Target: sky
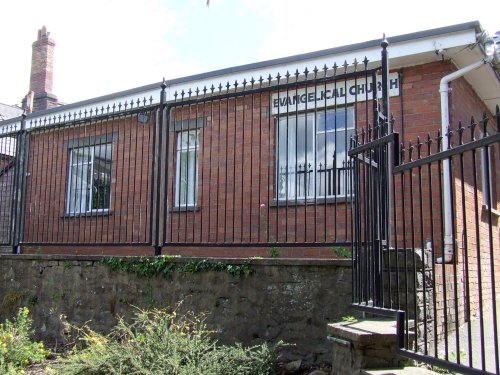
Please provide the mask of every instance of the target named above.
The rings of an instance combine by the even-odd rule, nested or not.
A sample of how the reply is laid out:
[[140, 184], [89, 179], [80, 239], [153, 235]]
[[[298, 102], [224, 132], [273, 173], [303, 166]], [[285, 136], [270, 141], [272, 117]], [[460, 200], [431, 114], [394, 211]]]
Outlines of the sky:
[[205, 0], [61, 0], [5, 0], [0, 3], [0, 38], [2, 49], [0, 61], [0, 103], [18, 106], [28, 91], [31, 59], [31, 45], [36, 40], [38, 31], [44, 24], [56, 43], [53, 92], [61, 102], [71, 103], [170, 79], [256, 62], [381, 38], [384, 32], [388, 37], [476, 20], [492, 34], [500, 30], [497, 0], [488, 0], [461, 2], [456, 0], [385, 1], [285, 0], [211, 0], [208, 7]]

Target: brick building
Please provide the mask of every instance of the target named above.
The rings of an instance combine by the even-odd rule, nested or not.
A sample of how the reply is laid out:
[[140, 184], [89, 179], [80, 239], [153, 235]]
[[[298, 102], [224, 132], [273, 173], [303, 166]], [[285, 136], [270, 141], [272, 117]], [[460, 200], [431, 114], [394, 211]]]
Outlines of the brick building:
[[[492, 50], [495, 40], [488, 36], [477, 21], [388, 38], [389, 72], [385, 68], [380, 39], [175, 79], [68, 105], [52, 107], [57, 101], [51, 92], [51, 66], [33, 58], [32, 95], [45, 109], [35, 104], [36, 113], [0, 122], [0, 144], [16, 145], [0, 175], [0, 218], [2, 225], [0, 243], [22, 253], [150, 255], [167, 254], [225, 257], [274, 256], [301, 258], [339, 256], [353, 248], [353, 301], [407, 312], [407, 333], [423, 338], [416, 345], [426, 354], [437, 351], [437, 341], [495, 300], [500, 283], [500, 178], [500, 80], [498, 51]], [[44, 29], [33, 46], [43, 45], [41, 56], [50, 57], [53, 44]], [[47, 65], [46, 75], [37, 71]], [[44, 84], [34, 90], [37, 79]]]
[[[28, 133], [26, 175], [26, 193], [23, 203], [22, 242], [26, 251], [130, 253], [153, 254], [152, 244], [175, 248], [174, 253], [206, 255], [266, 255], [273, 245], [284, 246], [280, 254], [294, 256], [331, 256], [330, 246], [349, 246], [352, 238], [352, 218], [350, 182], [353, 173], [346, 153], [355, 130], [367, 129], [377, 121], [373, 111], [373, 94], [381, 95], [380, 66], [380, 44], [377, 40], [176, 79], [165, 82], [165, 103], [169, 105], [168, 114], [158, 110], [161, 93], [161, 84], [154, 84], [86, 101], [52, 108], [58, 101], [52, 93], [52, 60], [54, 43], [44, 27], [34, 44], [30, 88], [34, 95], [36, 112], [27, 116], [25, 124]], [[484, 34], [478, 22], [473, 22], [389, 38], [390, 69], [389, 80], [390, 110], [394, 117], [394, 128], [403, 143], [438, 132], [442, 124], [440, 81], [444, 76], [485, 58]], [[449, 124], [453, 128], [485, 113], [492, 117], [500, 95], [500, 84], [496, 58], [491, 62], [485, 63], [449, 83]], [[499, 180], [491, 178], [491, 207], [497, 231]], [[497, 144], [489, 150], [489, 167], [495, 176], [498, 168], [498, 148]], [[21, 127], [21, 118], [0, 122], [4, 134]], [[487, 131], [495, 132], [491, 121]], [[154, 152], [161, 146], [161, 157]], [[436, 235], [436, 246], [442, 236]], [[464, 140], [471, 136], [464, 131]]]

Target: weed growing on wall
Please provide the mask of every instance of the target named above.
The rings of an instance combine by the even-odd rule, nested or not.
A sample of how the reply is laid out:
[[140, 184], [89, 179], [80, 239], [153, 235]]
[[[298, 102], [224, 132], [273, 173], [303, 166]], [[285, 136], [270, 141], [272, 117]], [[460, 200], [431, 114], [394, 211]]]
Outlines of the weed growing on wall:
[[191, 314], [177, 315], [176, 311], [170, 312], [158, 309], [148, 311], [138, 310], [131, 324], [120, 319], [111, 333], [105, 336], [95, 332], [87, 327], [79, 330], [81, 347], [76, 346], [68, 356], [62, 360], [57, 373], [62, 375], [77, 374], [180, 374], [230, 375], [253, 374], [277, 374], [276, 347], [271, 347], [265, 344], [244, 349], [241, 345], [227, 346], [217, 345], [212, 332], [207, 329], [202, 318]]
[[340, 258], [351, 258], [352, 256], [352, 252], [351, 248], [347, 247], [342, 247], [342, 246], [340, 247], [333, 247], [332, 249], [335, 254]]
[[229, 264], [219, 261], [210, 261], [207, 259], [189, 261], [183, 264], [179, 264], [173, 261], [179, 256], [170, 256], [151, 257], [128, 258], [106, 257], [101, 260], [102, 264], [114, 271], [120, 271], [134, 274], [140, 277], [153, 277], [157, 276], [164, 277], [170, 277], [175, 272], [189, 274], [208, 271], [225, 272], [235, 277], [240, 277], [252, 274], [254, 271], [251, 265], [252, 258], [246, 259], [243, 264], [237, 265]]
[[20, 374], [24, 374], [23, 368], [32, 363], [43, 361], [49, 352], [44, 349], [43, 343], [39, 342], [33, 342], [29, 339], [32, 333], [32, 321], [29, 315], [29, 309], [25, 307], [19, 310], [16, 317], [12, 320], [6, 320], [0, 326], [0, 373], [8, 375]]

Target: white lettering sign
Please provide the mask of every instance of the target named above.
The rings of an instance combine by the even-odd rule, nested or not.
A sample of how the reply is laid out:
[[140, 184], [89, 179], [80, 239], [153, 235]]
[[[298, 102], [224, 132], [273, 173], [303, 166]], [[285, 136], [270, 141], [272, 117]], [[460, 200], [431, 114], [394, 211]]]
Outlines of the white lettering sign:
[[[363, 78], [357, 80], [339, 81], [336, 83], [330, 83], [314, 87], [302, 88], [297, 90], [293, 89], [276, 93], [272, 95], [272, 115], [320, 108], [338, 105], [336, 106], [352, 103], [356, 101], [360, 102], [372, 99], [373, 95], [373, 84], [369, 78], [368, 82]], [[399, 81], [397, 72], [389, 74], [389, 96], [399, 96]], [[382, 87], [381, 76], [377, 76], [377, 96], [381, 98]]]

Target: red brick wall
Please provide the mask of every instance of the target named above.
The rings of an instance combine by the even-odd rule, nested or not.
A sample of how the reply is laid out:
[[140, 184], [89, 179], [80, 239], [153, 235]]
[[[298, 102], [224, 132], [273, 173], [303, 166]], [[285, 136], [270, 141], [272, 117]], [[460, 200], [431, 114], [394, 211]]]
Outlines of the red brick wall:
[[[198, 183], [198, 211], [176, 212], [171, 210], [175, 194], [176, 137], [174, 132], [170, 132], [169, 151], [169, 174], [166, 187], [168, 197], [167, 220], [164, 230], [167, 240], [175, 243], [192, 242], [215, 243], [232, 242], [249, 244], [276, 240], [282, 242], [349, 242], [351, 218], [350, 205], [343, 202], [297, 205], [291, 200], [287, 206], [277, 207], [274, 201], [275, 169], [275, 118], [269, 116], [269, 93], [262, 93], [229, 100], [229, 109], [226, 99], [217, 99], [196, 105], [178, 106], [171, 118], [176, 121], [198, 118], [207, 118], [207, 122], [200, 132]], [[119, 122], [112, 119], [93, 124], [74, 127], [54, 133], [42, 133], [31, 137], [25, 233], [25, 240], [31, 242], [50, 242], [57, 238], [67, 242], [143, 242], [148, 238], [150, 209], [148, 205], [151, 191], [151, 170], [145, 167], [151, 165], [152, 123], [145, 134], [137, 129], [133, 120]], [[111, 216], [64, 218], [67, 191], [68, 149], [63, 147], [63, 141], [84, 136], [116, 132], [118, 128], [120, 135], [113, 157], [112, 205]], [[402, 79], [401, 96], [391, 98], [391, 111], [395, 117], [395, 127], [404, 141], [414, 140], [420, 135], [422, 142], [429, 131], [434, 138], [440, 126], [439, 80], [454, 69], [450, 62], [437, 62], [406, 68], [400, 72]], [[414, 224], [413, 239], [409, 235], [403, 244], [403, 226], [411, 225], [411, 219], [397, 221], [399, 247], [420, 246], [429, 236], [431, 225], [434, 229], [436, 253], [440, 253], [440, 218], [429, 205], [429, 186], [438, 185], [437, 168], [433, 167], [430, 182], [425, 168], [422, 175], [422, 196], [424, 200], [423, 233], [417, 220]], [[467, 84], [459, 80], [451, 98], [452, 118], [452, 122], [467, 112], [482, 112], [480, 102]], [[410, 197], [410, 175], [405, 176], [405, 201], [403, 206], [400, 181], [396, 181], [396, 206], [399, 218], [412, 204], [416, 215], [419, 211], [419, 200]], [[357, 126], [361, 128], [373, 123], [370, 106], [360, 102], [356, 107]], [[413, 175], [414, 195], [420, 198], [419, 182]], [[439, 201], [439, 191], [432, 190], [434, 204]], [[132, 198], [142, 193], [140, 202]], [[436, 140], [431, 151], [436, 152]], [[462, 105], [460, 101], [473, 104]]]

